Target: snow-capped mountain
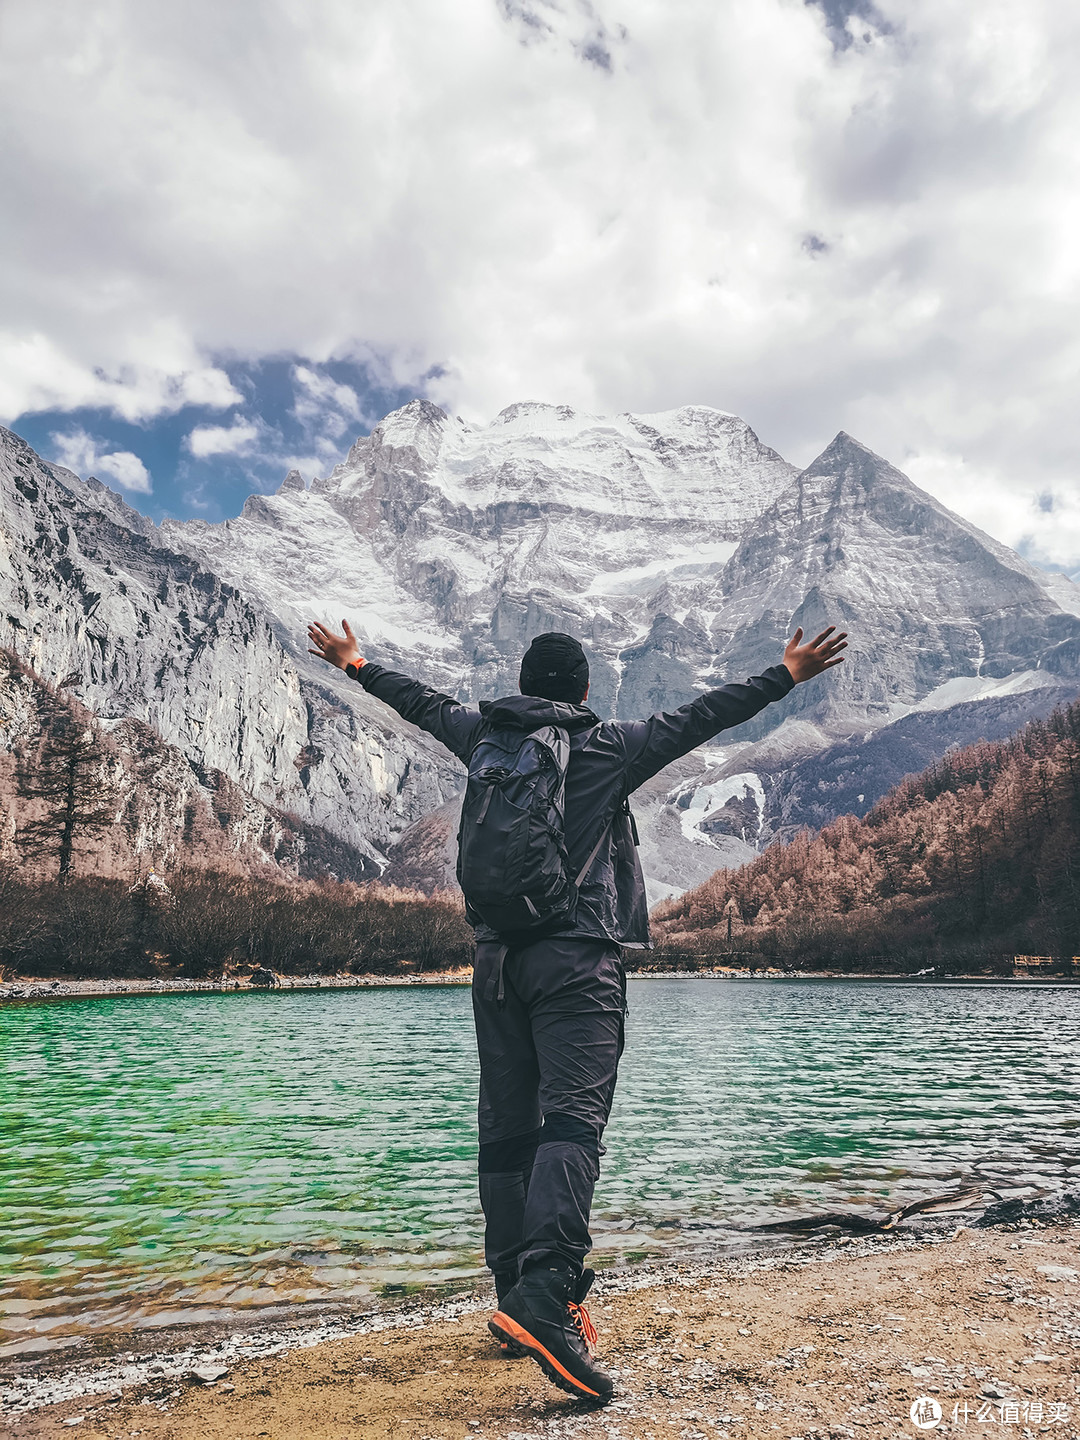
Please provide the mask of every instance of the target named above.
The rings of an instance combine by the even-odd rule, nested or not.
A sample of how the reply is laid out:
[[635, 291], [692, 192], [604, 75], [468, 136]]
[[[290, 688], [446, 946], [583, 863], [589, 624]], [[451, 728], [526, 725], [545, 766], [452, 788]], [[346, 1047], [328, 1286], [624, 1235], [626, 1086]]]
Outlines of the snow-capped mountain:
[[[1013, 728], [1076, 694], [1080, 665], [1080, 589], [1058, 576], [1047, 576], [943, 506], [858, 442], [842, 433], [747, 529], [716, 585], [683, 591], [686, 618], [657, 619], [648, 662], [661, 683], [669, 684], [677, 665], [684, 675], [739, 676], [761, 671], [797, 624], [811, 634], [828, 622], [850, 631], [850, 647], [844, 667], [797, 690], [736, 733], [734, 745], [723, 736], [692, 770], [688, 756], [681, 783], [648, 798], [655, 812], [652, 888], [681, 889], [684, 854], [678, 839], [707, 840], [723, 851], [723, 864], [741, 864], [760, 845], [849, 811], [864, 813], [899, 777], [939, 756], [951, 745]], [[702, 670], [702, 629], [714, 668]]]
[[[425, 402], [415, 402], [383, 420], [328, 477], [307, 489], [294, 473], [275, 496], [250, 499], [243, 515], [222, 525], [166, 525], [167, 537], [260, 602], [295, 655], [312, 614], [337, 623], [347, 615], [371, 655], [470, 700], [513, 690], [519, 657], [530, 636], [549, 627], [575, 632], [589, 647], [593, 678], [590, 701], [600, 713], [630, 717], [683, 703], [708, 686], [756, 672], [776, 661], [792, 628], [837, 623], [852, 632], [849, 660], [840, 670], [764, 712], [754, 724], [674, 768], [641, 793], [645, 856], [656, 890], [680, 888], [808, 819], [791, 784], [780, 801], [780, 777], [834, 742], [884, 727], [920, 706], [936, 712], [985, 696], [1047, 689], [1075, 677], [1080, 589], [1061, 577], [1044, 574], [918, 489], [897, 470], [842, 433], [804, 473], [784, 462], [736, 417], [696, 406], [652, 416], [585, 417], [564, 407], [516, 404], [486, 427], [470, 427]], [[395, 874], [415, 880], [446, 848], [453, 809], [425, 823], [394, 853]], [[877, 799], [870, 781], [857, 792]]]
[[303, 652], [305, 627], [313, 615], [339, 622], [346, 614], [375, 659], [409, 670], [464, 698], [490, 697], [516, 688], [517, 660], [531, 635], [550, 628], [570, 630], [589, 644], [594, 662], [591, 699], [600, 713], [614, 713], [623, 681], [621, 656], [651, 634], [656, 608], [670, 584], [718, 575], [748, 523], [776, 498], [797, 473], [736, 417], [697, 406], [648, 416], [591, 417], [548, 405], [513, 405], [487, 427], [473, 428], [418, 400], [382, 420], [370, 436], [356, 442], [344, 463], [306, 490], [298, 474], [289, 475], [275, 496], [250, 498], [241, 516], [220, 525], [166, 522], [162, 534], [249, 595], [274, 617], [282, 642]]
[[1041, 572], [922, 491], [897, 470], [843, 432], [747, 529], [723, 574], [719, 597], [705, 596], [719, 607], [709, 635], [722, 670], [763, 664], [792, 623], [812, 631], [827, 620], [851, 631], [849, 660], [828, 683], [800, 688], [787, 714], [807, 716], [831, 730], [894, 719], [950, 683], [949, 703], [992, 689], [994, 682], [1023, 674], [1031, 679], [1080, 675], [1080, 589]]
[[[590, 703], [601, 714], [631, 717], [682, 704], [704, 689], [775, 664], [792, 629], [836, 623], [852, 633], [848, 663], [662, 774], [638, 795], [644, 862], [656, 895], [683, 889], [816, 814], [814, 759], [845, 745], [857, 771], [864, 737], [877, 737], [868, 774], [888, 774], [889, 728], [914, 713], [935, 716], [920, 732], [938, 751], [979, 725], [979, 704], [1020, 715], [1074, 684], [1080, 669], [1080, 587], [1038, 571], [924, 493], [886, 462], [842, 434], [802, 473], [764, 446], [739, 418], [699, 406], [646, 416], [595, 417], [552, 406], [516, 404], [487, 426], [470, 426], [419, 400], [386, 417], [327, 478], [306, 485], [293, 471], [275, 495], [250, 498], [241, 516], [222, 524], [125, 522], [123, 502], [53, 469], [49, 506], [79, 510], [68, 536], [83, 569], [88, 536], [109, 533], [105, 557], [115, 579], [142, 565], [141, 595], [165, 594], [157, 609], [145, 598], [163, 676], [137, 674], [169, 697], [154, 713], [176, 710], [167, 740], [197, 748], [208, 705], [200, 657], [208, 642], [232, 687], [230, 718], [212, 738], [235, 762], [225, 773], [290, 797], [289, 808], [390, 860], [393, 879], [445, 879], [460, 767], [355, 686], [306, 653], [308, 620], [350, 621], [369, 655], [468, 700], [513, 691], [522, 649], [542, 629], [568, 629], [589, 649], [593, 679]], [[59, 597], [94, 592], [110, 665], [90, 664], [91, 683], [132, 705], [131, 658], [115, 631], [129, 620], [105, 575], [83, 579], [35, 580], [50, 615]], [[201, 595], [213, 592], [241, 630], [213, 628], [209, 642], [194, 636], [192, 614], [205, 632], [209, 617], [178, 597], [180, 578]], [[57, 668], [100, 643], [77, 624]], [[853, 793], [874, 799], [872, 777]], [[837, 795], [855, 785], [847, 770]]]

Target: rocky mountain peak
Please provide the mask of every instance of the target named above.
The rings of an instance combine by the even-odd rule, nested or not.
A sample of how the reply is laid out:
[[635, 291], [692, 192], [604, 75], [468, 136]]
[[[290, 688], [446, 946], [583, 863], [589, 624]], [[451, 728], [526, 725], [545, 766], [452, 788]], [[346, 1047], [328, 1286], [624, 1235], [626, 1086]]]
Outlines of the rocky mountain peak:
[[836, 727], [859, 716], [873, 726], [900, 715], [952, 679], [966, 678], [983, 683], [1046, 666], [1060, 672], [1069, 646], [1080, 631], [1075, 616], [1063, 614], [1035, 569], [914, 485], [907, 477], [854, 438], [841, 433], [746, 530], [722, 577], [724, 604], [720, 626], [729, 638], [716, 649], [755, 665], [798, 623], [809, 633], [831, 622], [852, 632], [847, 660], [828, 685], [794, 696], [788, 709], [811, 713], [816, 723]]
[[873, 495], [880, 501], [884, 489], [897, 489], [921, 503], [933, 503], [931, 497], [917, 487], [901, 472], [857, 439], [842, 430], [799, 476], [796, 485], [800, 503], [812, 513], [823, 506], [835, 512], [867, 505]]
[[820, 469], [824, 473], [828, 473], [836, 467], [842, 467], [856, 461], [861, 457], [879, 465], [885, 463], [867, 446], [847, 432], [840, 430], [833, 438], [821, 453], [806, 469], [805, 473], [815, 472]]
[[[737, 589], [749, 569], [760, 573], [769, 553], [781, 559], [781, 548], [798, 549], [820, 575], [834, 570], [845, 557], [841, 550], [845, 537], [854, 543], [858, 535], [875, 546], [906, 547], [911, 556], [895, 555], [897, 579], [919, 552], [924, 573], [942, 565], [956, 568], [973, 561], [985, 587], [987, 566], [1001, 565], [1024, 580], [1027, 587], [1043, 593], [1046, 578], [1021, 558], [919, 488], [907, 476], [852, 436], [841, 431], [818, 457], [747, 527], [725, 575], [725, 588]], [[883, 549], [876, 571], [890, 574]]]
[[532, 402], [510, 405], [488, 425], [472, 426], [415, 402], [383, 420], [368, 439], [356, 442], [345, 465], [336, 468], [329, 483], [312, 488], [355, 496], [369, 491], [398, 500], [405, 484], [410, 502], [471, 511], [482, 528], [516, 526], [532, 517], [546, 516], [549, 524], [573, 510], [583, 515], [607, 514], [646, 524], [656, 520], [658, 499], [667, 518], [696, 516], [711, 529], [711, 539], [733, 538], [743, 523], [797, 473], [735, 416], [700, 406], [647, 415], [594, 416], [565, 406]]
[[414, 400], [385, 417], [374, 429], [370, 437], [370, 456], [376, 465], [406, 465], [412, 457], [422, 470], [437, 464], [442, 446], [444, 429], [448, 426], [460, 426], [461, 422], [454, 421], [438, 406], [427, 400]]
[[414, 402], [384, 418], [325, 480], [315, 480], [308, 491], [249, 499], [241, 516], [223, 526], [165, 523], [169, 543], [185, 547], [236, 581], [275, 617], [284, 642], [301, 635], [311, 614], [350, 615], [370, 646], [371, 657], [404, 667], [420, 664], [431, 681], [479, 699], [510, 688], [530, 627], [572, 630], [594, 646], [596, 702], [613, 706], [619, 684], [617, 654], [649, 633], [656, 606], [679, 608], [678, 585], [718, 573], [747, 522], [789, 485], [797, 470], [768, 448], [739, 417], [698, 405], [650, 415], [594, 416], [563, 406], [529, 403], [509, 407], [489, 425], [470, 426], [426, 402]]
[[1053, 589], [1048, 576], [913, 483], [908, 476], [844, 431], [840, 433], [797, 479], [789, 504], [783, 495], [777, 502], [786, 521], [812, 525], [823, 519], [839, 533], [846, 527], [870, 524], [894, 536], [916, 537], [925, 545], [931, 565], [946, 552], [961, 574], [964, 566], [974, 565], [973, 583], [987, 587], [987, 567], [1000, 568], [1002, 581], [1006, 573], [1022, 578], [1026, 594], [1033, 588], [1043, 596]]
[[570, 406], [549, 404], [541, 402], [516, 402], [502, 409], [491, 423], [491, 428], [498, 426], [520, 425], [526, 428], [533, 426], [539, 421], [554, 422], [573, 422], [577, 417], [576, 413]]

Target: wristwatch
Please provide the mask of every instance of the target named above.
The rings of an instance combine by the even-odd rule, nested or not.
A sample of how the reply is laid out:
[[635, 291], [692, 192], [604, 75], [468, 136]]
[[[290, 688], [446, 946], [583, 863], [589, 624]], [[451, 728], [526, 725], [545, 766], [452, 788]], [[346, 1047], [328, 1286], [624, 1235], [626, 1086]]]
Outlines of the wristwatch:
[[358, 680], [359, 671], [363, 662], [359, 665], [354, 662], [349, 662], [345, 668], [345, 672], [348, 677], [353, 680]]

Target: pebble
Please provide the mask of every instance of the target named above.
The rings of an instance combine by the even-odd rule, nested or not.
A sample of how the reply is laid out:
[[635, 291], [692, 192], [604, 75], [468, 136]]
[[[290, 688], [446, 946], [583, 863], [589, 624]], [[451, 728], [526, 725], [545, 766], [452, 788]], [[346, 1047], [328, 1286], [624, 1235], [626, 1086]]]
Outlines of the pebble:
[[227, 1367], [199, 1367], [190, 1372], [191, 1377], [203, 1385], [212, 1385], [223, 1378], [229, 1373]]
[[1050, 1283], [1073, 1282], [1080, 1278], [1080, 1273], [1070, 1267], [1051, 1264], [1037, 1266], [1038, 1271], [1046, 1276]]

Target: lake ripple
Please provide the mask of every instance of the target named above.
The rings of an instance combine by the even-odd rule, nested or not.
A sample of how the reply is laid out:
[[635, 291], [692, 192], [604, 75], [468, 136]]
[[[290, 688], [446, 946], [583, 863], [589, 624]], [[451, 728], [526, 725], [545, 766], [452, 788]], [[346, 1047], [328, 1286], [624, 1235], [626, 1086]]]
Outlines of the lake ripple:
[[[469, 1278], [479, 1272], [481, 1223], [475, 1182], [475, 1054], [468, 989], [449, 986], [267, 994], [197, 994], [14, 1005], [0, 1009], [0, 1309], [6, 1353], [47, 1348], [100, 1327], [209, 1319], [266, 1305], [365, 1298], [385, 1287]], [[736, 1226], [842, 1205], [879, 1206], [967, 1183], [1059, 1183], [1080, 1170], [1080, 988], [876, 982], [655, 979], [631, 982], [628, 1042], [596, 1200], [594, 1231], [600, 1262], [741, 1241]]]

